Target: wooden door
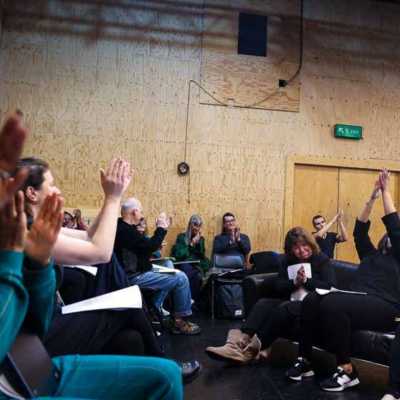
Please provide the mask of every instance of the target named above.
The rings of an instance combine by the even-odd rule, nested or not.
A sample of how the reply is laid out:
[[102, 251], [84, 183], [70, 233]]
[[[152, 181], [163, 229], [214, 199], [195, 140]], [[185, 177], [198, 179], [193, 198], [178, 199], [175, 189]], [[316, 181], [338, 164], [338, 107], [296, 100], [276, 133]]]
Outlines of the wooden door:
[[[336, 249], [336, 258], [342, 260], [358, 263], [359, 259], [356, 252], [352, 233], [355, 221], [369, 197], [372, 191], [378, 175], [378, 171], [372, 170], [355, 169], [339, 168], [339, 185], [338, 208], [342, 208], [345, 216], [344, 220], [349, 234], [349, 240], [345, 243], [339, 244]], [[370, 217], [371, 222], [370, 235], [372, 241], [375, 245], [386, 231], [380, 217], [384, 216], [382, 201], [379, 197], [376, 201]], [[398, 186], [396, 176], [392, 174], [390, 185], [392, 195], [396, 203]]]
[[328, 167], [301, 165], [296, 165], [294, 173], [294, 183], [292, 226], [301, 226], [311, 232], [313, 231], [312, 221], [312, 217], [318, 214], [322, 215], [329, 219], [333, 217], [337, 212], [338, 196], [338, 175], [339, 169], [335, 167]]

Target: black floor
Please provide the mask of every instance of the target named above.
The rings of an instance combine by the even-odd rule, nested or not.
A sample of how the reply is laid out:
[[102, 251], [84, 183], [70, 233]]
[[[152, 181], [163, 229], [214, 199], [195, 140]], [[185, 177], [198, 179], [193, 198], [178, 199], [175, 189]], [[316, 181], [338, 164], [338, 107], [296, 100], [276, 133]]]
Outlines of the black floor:
[[202, 328], [202, 334], [193, 337], [181, 336], [173, 336], [167, 337], [167, 353], [173, 358], [180, 360], [196, 359], [201, 362], [203, 369], [199, 377], [191, 383], [185, 386], [185, 400], [192, 400], [282, 400], [298, 400], [302, 399], [313, 400], [379, 400], [383, 394], [383, 388], [369, 385], [364, 381], [357, 387], [341, 393], [327, 393], [320, 390], [316, 382], [323, 377], [317, 375], [316, 379], [309, 379], [303, 383], [292, 383], [287, 381], [284, 376], [285, 366], [270, 365], [268, 364], [238, 367], [226, 365], [208, 358], [204, 351], [207, 346], [223, 344], [228, 329], [240, 326], [238, 322], [216, 320], [212, 321], [205, 318], [199, 318], [198, 321]]

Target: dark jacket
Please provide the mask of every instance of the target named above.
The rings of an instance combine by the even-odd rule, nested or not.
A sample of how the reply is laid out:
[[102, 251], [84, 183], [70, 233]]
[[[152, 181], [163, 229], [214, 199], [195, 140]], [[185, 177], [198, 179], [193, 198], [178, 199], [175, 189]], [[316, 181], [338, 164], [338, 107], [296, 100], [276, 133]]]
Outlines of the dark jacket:
[[150, 260], [153, 252], [159, 249], [167, 233], [165, 229], [161, 228], [157, 228], [151, 238], [147, 237], [138, 232], [135, 225], [131, 225], [123, 221], [122, 218], [119, 218], [117, 228], [114, 251], [120, 264], [122, 265], [129, 277], [130, 276], [151, 270], [152, 266]]
[[[335, 276], [334, 271], [330, 264], [330, 260], [328, 256], [322, 252], [317, 255], [312, 255], [309, 260], [302, 262], [307, 263], [310, 263], [312, 278], [307, 279], [304, 285], [304, 288], [309, 291], [313, 291], [317, 288], [328, 289], [335, 285]], [[294, 292], [297, 288], [294, 284], [294, 280], [289, 280], [288, 275], [288, 267], [300, 263], [300, 261], [294, 257], [283, 256], [280, 261], [280, 265], [278, 273], [278, 278], [276, 282], [276, 290], [279, 295], [283, 297], [289, 298], [291, 293]]]
[[246, 256], [250, 251], [251, 247], [250, 240], [248, 236], [244, 234], [240, 233], [240, 241], [232, 242], [229, 234], [222, 233], [222, 234], [215, 236], [213, 246], [213, 254], [238, 255], [242, 256], [244, 260]]
[[357, 271], [356, 276], [351, 285], [352, 290], [364, 292], [381, 298], [391, 303], [400, 309], [400, 220], [396, 211], [383, 217], [382, 220], [386, 227], [388, 235], [391, 241], [392, 247], [391, 251], [385, 254], [375, 248], [370, 239], [368, 233], [370, 225], [370, 220], [366, 223], [356, 220], [355, 226], [353, 234], [357, 251], [361, 262]]

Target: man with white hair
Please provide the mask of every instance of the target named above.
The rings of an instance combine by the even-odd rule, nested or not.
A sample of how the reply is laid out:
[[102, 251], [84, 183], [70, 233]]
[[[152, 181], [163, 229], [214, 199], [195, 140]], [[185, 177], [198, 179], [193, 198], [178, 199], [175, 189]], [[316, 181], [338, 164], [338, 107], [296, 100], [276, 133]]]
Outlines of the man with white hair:
[[167, 233], [167, 230], [170, 224], [170, 220], [165, 213], [161, 213], [156, 220], [156, 229], [152, 237], [147, 237], [141, 234], [137, 228], [143, 217], [142, 205], [138, 199], [132, 197], [128, 199], [122, 204], [121, 211], [121, 217], [118, 221], [117, 231], [114, 250], [119, 261], [124, 268], [131, 284], [137, 284], [139, 287], [152, 289], [156, 291], [154, 301], [156, 308], [160, 310], [163, 303], [169, 292], [172, 292], [174, 308], [172, 313], [174, 318], [174, 326], [172, 332], [176, 334], [194, 335], [199, 334], [201, 330], [199, 326], [185, 319], [192, 314], [191, 305], [191, 294], [189, 282], [186, 275], [178, 271], [172, 274], [161, 273], [153, 271], [150, 259], [153, 252], [159, 249]]

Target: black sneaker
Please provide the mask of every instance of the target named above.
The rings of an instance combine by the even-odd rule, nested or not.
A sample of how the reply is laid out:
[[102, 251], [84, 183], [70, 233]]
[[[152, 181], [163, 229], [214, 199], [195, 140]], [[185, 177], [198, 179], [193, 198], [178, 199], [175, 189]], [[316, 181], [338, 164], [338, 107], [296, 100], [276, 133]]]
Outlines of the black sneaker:
[[310, 363], [305, 359], [301, 357], [299, 357], [293, 367], [292, 367], [286, 372], [286, 376], [290, 379], [296, 381], [300, 381], [303, 379], [302, 378], [315, 376], [314, 375], [314, 371], [313, 371]]
[[358, 374], [355, 368], [353, 366], [353, 370], [351, 374], [346, 373], [341, 367], [338, 367], [336, 373], [331, 377], [323, 381], [320, 385], [322, 389], [326, 391], [337, 392], [342, 391], [348, 388], [358, 385], [360, 382], [358, 378]]

